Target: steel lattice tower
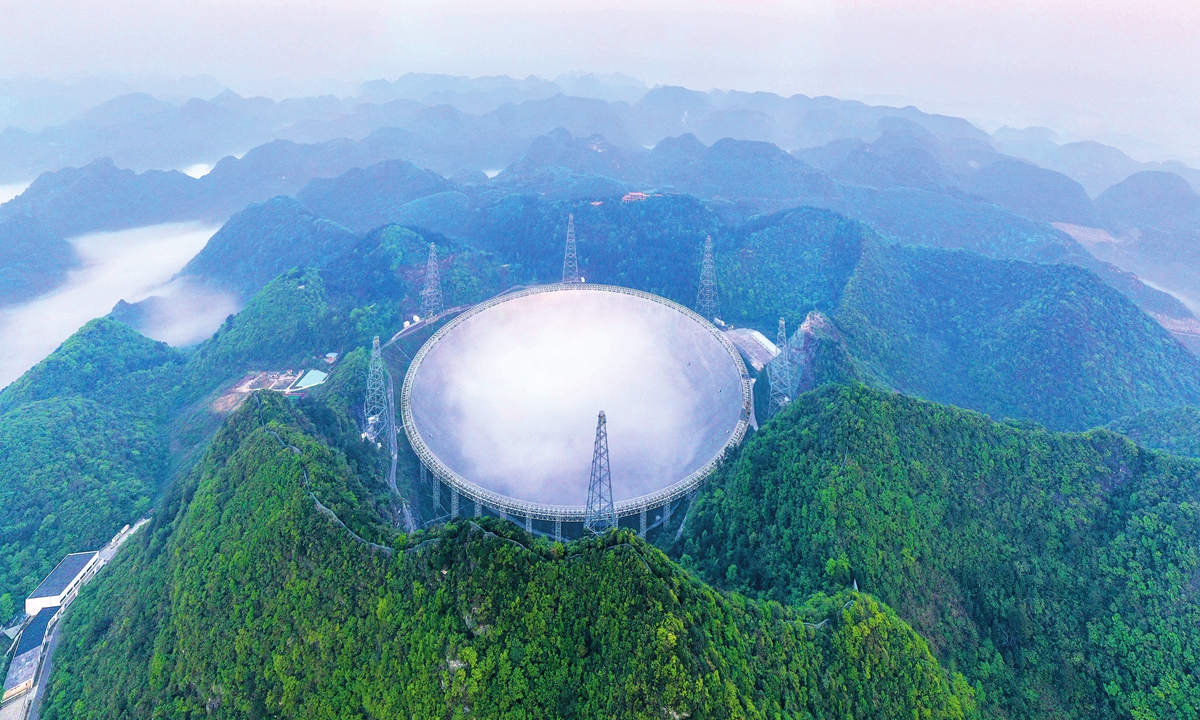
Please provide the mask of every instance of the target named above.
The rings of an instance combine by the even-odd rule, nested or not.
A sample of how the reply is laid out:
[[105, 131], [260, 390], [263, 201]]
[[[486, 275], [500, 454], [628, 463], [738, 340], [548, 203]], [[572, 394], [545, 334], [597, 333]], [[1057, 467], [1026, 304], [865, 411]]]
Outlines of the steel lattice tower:
[[575, 234], [573, 223], [573, 214], [569, 214], [567, 236], [564, 258], [562, 280], [563, 283], [577, 283], [581, 281], [578, 265]]
[[598, 418], [587, 503], [585, 511], [584, 530], [595, 534], [600, 534], [610, 527], [616, 527], [617, 523], [611, 480], [605, 412], [601, 411]]
[[768, 376], [770, 387], [770, 398], [769, 415], [772, 416], [789, 403], [792, 385], [791, 372], [790, 352], [786, 330], [785, 320], [781, 316], [779, 320], [778, 339], [779, 353], [768, 366]]
[[715, 265], [713, 255], [713, 243], [710, 235], [705, 240], [697, 302], [697, 309], [698, 313], [711, 321], [717, 317], [719, 310], [716, 287]]
[[373, 443], [381, 436], [385, 438], [390, 415], [389, 411], [387, 375], [378, 336], [373, 341], [372, 352], [368, 367], [364, 406], [365, 434]]
[[443, 308], [443, 301], [441, 289], [436, 249], [434, 244], [430, 242], [428, 261], [425, 276], [425, 283], [421, 293], [422, 303], [421, 309], [424, 317], [429, 318], [442, 314]]

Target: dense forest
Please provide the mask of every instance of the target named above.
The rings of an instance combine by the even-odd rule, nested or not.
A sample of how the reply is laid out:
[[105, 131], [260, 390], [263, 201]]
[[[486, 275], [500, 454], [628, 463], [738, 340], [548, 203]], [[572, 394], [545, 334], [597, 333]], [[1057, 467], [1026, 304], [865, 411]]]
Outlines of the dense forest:
[[[64, 553], [100, 547], [123, 525], [143, 515], [159, 497], [168, 480], [190, 465], [224, 418], [211, 408], [215, 397], [248, 372], [319, 366], [326, 351], [347, 352], [402, 324], [404, 313], [419, 309], [419, 282], [428, 254], [428, 240], [410, 230], [390, 226], [357, 241], [327, 269], [288, 270], [267, 284], [207, 341], [182, 352], [146, 338], [120, 322], [105, 317], [91, 322], [0, 394], [0, 599], [5, 621]], [[471, 304], [494, 294], [502, 287], [499, 270], [480, 253], [444, 246], [443, 287], [448, 304]]]
[[100, 547], [124, 524], [144, 514], [171, 473], [166, 428], [175, 405], [170, 401], [172, 390], [160, 382], [179, 367], [183, 356], [164, 344], [148, 340], [124, 325], [103, 319], [88, 324], [47, 359], [0, 393], [0, 621], [7, 621], [28, 594], [66, 553]]
[[[177, 487], [151, 525], [73, 607], [43, 714], [46, 718], [235, 717], [359, 718], [364, 717], [890, 717], [959, 718], [975, 716], [973, 693], [960, 676], [942, 671], [925, 641], [891, 610], [870, 596], [840, 588], [795, 606], [718, 594], [628, 531], [563, 545], [535, 539], [505, 522], [486, 519], [398, 537], [361, 505], [372, 484], [308, 417], [316, 400], [294, 408], [276, 396], [260, 393], [227, 421], [205, 456]], [[318, 508], [316, 501], [356, 520], [344, 527]]]
[[[110, 317], [93, 321], [0, 395], [0, 618], [4, 619], [64, 552], [100, 546], [124, 523], [152, 513], [153, 521], [82, 596], [67, 618], [44, 717], [797, 717], [1184, 718], [1200, 710], [1195, 681], [1198, 465], [1173, 455], [1200, 455], [1200, 362], [1146, 313], [1191, 317], [1183, 305], [1098, 261], [1058, 229], [1007, 210], [1024, 169], [1002, 169], [979, 189], [1005, 201], [992, 205], [947, 185], [960, 158], [907, 130], [884, 158], [857, 146], [826, 149], [833, 177], [767, 143], [676, 138], [642, 154], [559, 130], [539, 139], [492, 183], [465, 169], [458, 182], [398, 160], [299, 185], [235, 214], [183, 273], [237, 293], [246, 304], [201, 345], [177, 351]], [[432, 245], [447, 307], [471, 305], [514, 286], [558, 281], [568, 214], [574, 214], [581, 271], [588, 281], [634, 287], [693, 305], [704, 238], [714, 239], [721, 319], [772, 335], [781, 316], [792, 335], [799, 399], [747, 441], [696, 499], [678, 540], [657, 538], [666, 554], [627, 532], [558, 545], [489, 519], [399, 534], [395, 500], [381, 483], [383, 456], [358, 436], [365, 358], [373, 336], [388, 337], [416, 312]], [[187, 181], [177, 173], [133, 175], [103, 164], [45, 179], [23, 204], [58, 247], [89, 218], [64, 204], [70, 190], [109, 178], [152, 218]], [[249, 372], [320, 367], [327, 352], [341, 354], [327, 384], [296, 404], [259, 392], [229, 415], [213, 402]], [[207, 187], [275, 153], [302, 168], [317, 161], [284, 142], [214, 173]], [[429, 331], [388, 352], [394, 378]], [[663, 192], [622, 203], [633, 182], [661, 182]], [[1038, 174], [1081, 206], [1078, 189]]]
[[999, 423], [979, 414], [858, 385], [830, 386], [800, 397], [756, 434], [700, 495], [674, 553], [713, 584], [763, 600], [797, 603], [816, 592], [831, 592], [852, 583], [892, 606], [924, 636], [943, 665], [962, 673], [973, 687], [983, 716], [1001, 718], [1188, 718], [1200, 711], [1200, 671], [1199, 523], [1200, 464], [1138, 447], [1106, 429], [1065, 435], [1022, 423]]
[[1179, 406], [1163, 410], [1147, 410], [1132, 416], [1123, 417], [1109, 423], [1107, 427], [1129, 437], [1139, 444], [1151, 448], [1160, 449], [1180, 456], [1200, 458], [1200, 409], [1193, 406]]
[[[249, 291], [269, 273], [285, 270], [250, 297], [247, 306], [196, 349], [181, 352], [145, 340], [110, 320], [91, 325], [0, 395], [0, 419], [20, 406], [53, 397], [89, 399], [99, 413], [122, 413], [113, 456], [124, 457], [141, 432], [156, 452], [169, 448], [172, 460], [133, 458], [157, 469], [143, 472], [124, 512], [155, 496], [168, 474], [220, 421], [205, 405], [214, 393], [246, 372], [300, 366], [329, 351], [345, 352], [391, 332], [418, 306], [429, 242], [437, 247], [447, 305], [475, 303], [511, 285], [556, 278], [564, 215], [576, 213], [582, 271], [592, 280], [638, 287], [690, 305], [695, 295], [699, 250], [707, 234], [716, 240], [722, 317], [731, 322], [770, 331], [779, 315], [794, 329], [814, 309], [831, 317], [862, 380], [1001, 416], [1030, 418], [1062, 429], [1082, 429], [1145, 410], [1168, 409], [1180, 401], [1200, 402], [1200, 363], [1128, 301], [1082, 270], [984, 258], [967, 252], [890, 246], [861, 224], [824, 210], [798, 209], [762, 217], [730, 231], [706, 205], [688, 196], [663, 196], [640, 203], [575, 203], [514, 197], [495, 205], [481, 224], [478, 249], [431, 231], [386, 225], [356, 239], [346, 231], [330, 246], [321, 220], [282, 198], [244, 212], [213, 240], [201, 265], [222, 270], [212, 278]], [[22, 500], [6, 504], [0, 522], [5, 543], [24, 546], [48, 517], [67, 527], [87, 527], [97, 535], [67, 533], [61, 544], [41, 545], [46, 557], [32, 565], [18, 559], [0, 592], [19, 597], [60, 549], [86, 547], [120, 527], [118, 518], [91, 524], [82, 509], [58, 508], [49, 495], [28, 498], [23, 460], [13, 460], [2, 491]], [[282, 216], [290, 229], [272, 241], [318, 260], [315, 268], [286, 270], [279, 252], [244, 253], [244, 247]], [[57, 421], [47, 412], [25, 409], [21, 429], [8, 433], [16, 448], [34, 448], [28, 433], [54, 434]], [[73, 442], [55, 445], [65, 458], [79, 456]], [[110, 480], [115, 488], [127, 485], [117, 473]]]
[[64, 281], [68, 271], [79, 264], [73, 249], [67, 241], [27, 215], [18, 215], [0, 220], [0, 307], [20, 303], [49, 291]]

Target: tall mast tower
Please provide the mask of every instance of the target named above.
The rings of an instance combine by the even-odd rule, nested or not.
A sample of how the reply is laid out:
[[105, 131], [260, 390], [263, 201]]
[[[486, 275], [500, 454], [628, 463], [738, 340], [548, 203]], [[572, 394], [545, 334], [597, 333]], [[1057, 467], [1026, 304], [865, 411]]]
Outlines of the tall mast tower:
[[364, 406], [365, 436], [375, 443], [379, 437], [387, 438], [389, 417], [388, 384], [378, 335], [374, 339], [368, 368]]
[[713, 243], [710, 235], [705, 240], [697, 302], [697, 312], [710, 321], [717, 317], [719, 310], [716, 288], [715, 265], [713, 255]]
[[564, 258], [562, 280], [563, 283], [577, 283], [581, 281], [578, 265], [575, 234], [573, 223], [573, 214], [569, 214], [567, 236]]
[[601, 411], [598, 418], [587, 503], [585, 511], [584, 530], [595, 534], [600, 534], [610, 527], [615, 527], [617, 523], [611, 481], [605, 412]]
[[396, 482], [398, 458], [398, 444], [392, 375], [387, 371], [378, 335], [373, 340], [371, 357], [368, 365], [367, 382], [364, 404], [365, 429], [364, 436], [374, 443], [387, 442], [390, 459], [390, 465], [386, 483], [399, 502], [406, 532], [411, 532], [418, 528], [416, 521], [407, 502], [399, 492]]
[[786, 330], [785, 320], [782, 316], [779, 320], [777, 343], [778, 341], [779, 353], [768, 366], [768, 376], [770, 387], [770, 398], [769, 415], [773, 416], [791, 401], [790, 395], [792, 386], [790, 352]]
[[422, 303], [421, 309], [424, 317], [430, 318], [441, 314], [443, 310], [443, 301], [440, 283], [440, 277], [437, 258], [436, 248], [434, 244], [430, 243], [424, 286], [421, 293]]

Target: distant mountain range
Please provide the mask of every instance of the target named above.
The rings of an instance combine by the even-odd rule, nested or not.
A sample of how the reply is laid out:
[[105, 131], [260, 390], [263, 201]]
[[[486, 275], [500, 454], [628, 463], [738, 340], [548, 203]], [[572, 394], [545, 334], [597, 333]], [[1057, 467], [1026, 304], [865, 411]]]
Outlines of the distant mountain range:
[[[193, 219], [224, 220], [245, 207], [281, 195], [294, 195], [309, 212], [358, 233], [393, 221], [469, 239], [477, 232], [479, 214], [508, 195], [531, 195], [550, 201], [612, 198], [634, 190], [686, 193], [702, 199], [727, 225], [799, 205], [825, 207], [866, 222], [884, 237], [901, 243], [968, 248], [993, 257], [1080, 264], [1132, 298], [1189, 344], [1200, 349], [1200, 274], [1195, 270], [1200, 244], [1195, 172], [1177, 163], [1157, 164], [1149, 171], [1114, 149], [1087, 143], [1060, 145], [1047, 129], [999, 130], [994, 138], [960, 119], [826, 98], [723, 92], [702, 93], [672, 86], [646, 90], [627, 78], [560, 78], [561, 84], [529, 79], [407, 75], [394, 82], [367, 83], [356, 99], [314, 98], [277, 102], [225, 93], [179, 106], [144, 95], [126, 95], [97, 106], [70, 123], [33, 134], [10, 129], [0, 136], [1, 158], [53, 163], [103, 147], [109, 155], [40, 176], [22, 195], [0, 206], [0, 254], [17, 257], [23, 248], [44, 245], [47, 250], [0, 269], [6, 305], [52, 288], [77, 261], [64, 239], [87, 232]], [[166, 163], [165, 152], [201, 154], [173, 157], [175, 165], [218, 152], [217, 147], [288, 134], [310, 142], [276, 139], [220, 161], [199, 179], [177, 171], [118, 169]], [[624, 94], [615, 100], [567, 96], [565, 88]], [[242, 296], [254, 288], [233, 283]], [[1120, 178], [1095, 198], [1095, 189]], [[1149, 288], [1129, 272], [1151, 280]]]
[[[1137, 163], [1118, 149], [1092, 142], [1059, 144], [1053, 132], [1045, 128], [1001, 129], [993, 137], [962, 119], [924, 113], [914, 108], [878, 107], [830, 98], [722, 91], [704, 93], [680, 87], [647, 88], [641, 81], [616, 74], [561, 76], [552, 81], [531, 77], [520, 80], [503, 76], [480, 78], [411, 73], [392, 81], [380, 80], [364, 83], [352, 97], [321, 96], [274, 101], [263, 98], [243, 98], [229, 91], [182, 102], [178, 92], [214, 87], [211, 80], [160, 88], [168, 102], [144, 93], [120, 94], [121, 84], [103, 84], [111, 99], [96, 103], [103, 91], [99, 86], [65, 100], [62, 88], [39, 88], [13, 82], [0, 83], [0, 95], [10, 94], [14, 107], [40, 108], [40, 96], [58, 97], [63, 109], [46, 116], [59, 119], [67, 107], [94, 104], [64, 121], [26, 131], [19, 121], [33, 117], [17, 112], [10, 117], [17, 122], [0, 131], [0, 183], [27, 181], [41, 173], [109, 157], [120, 166], [135, 169], [180, 169], [199, 164], [211, 165], [226, 154], [236, 154], [278, 138], [310, 143], [342, 138], [361, 140], [382, 127], [410, 132], [418, 144], [436, 141], [447, 127], [456, 125], [479, 142], [466, 155], [486, 170], [511, 164], [533, 138], [561, 126], [580, 137], [599, 132], [620, 147], [653, 146], [664, 138], [691, 132], [708, 145], [726, 137], [771, 142], [787, 150], [813, 149], [841, 139], [875, 143], [883, 118], [901, 118], [918, 124], [938, 137], [974, 140], [1063, 173], [1081, 183], [1092, 196], [1139, 170], [1158, 169], [1176, 172], [1197, 185], [1200, 173], [1177, 162]], [[444, 174], [458, 170], [443, 163], [460, 158], [403, 157]]]
[[1030, 127], [1019, 130], [1003, 126], [992, 135], [1000, 151], [1023, 158], [1070, 176], [1084, 186], [1093, 197], [1138, 171], [1157, 170], [1179, 174], [1200, 190], [1200, 171], [1177, 161], [1155, 162], [1138, 162], [1117, 148], [1092, 141], [1085, 141], [1059, 144], [1057, 136], [1051, 129], [1040, 127]]
[[[1115, 148], [1087, 142], [1062, 144], [1048, 128], [1001, 129], [991, 136], [962, 119], [826, 98], [659, 87], [648, 90], [636, 80], [620, 76], [563, 76], [553, 81], [410, 74], [393, 81], [366, 82], [354, 98], [315, 97], [277, 102], [223, 92], [208, 100], [165, 102], [144, 94], [124, 95], [99, 104], [67, 122], [30, 133], [11, 127], [0, 133], [0, 180], [21, 180], [48, 169], [22, 196], [0, 206], [0, 221], [25, 214], [58, 237], [182, 219], [224, 220], [248, 205], [282, 194], [295, 195], [313, 179], [332, 179], [383, 161], [403, 160], [449, 179], [438, 198], [400, 210], [418, 197], [378, 199], [351, 219], [323, 204], [313, 211], [359, 232], [384, 222], [433, 223], [450, 234], [466, 233], [468, 214], [505, 193], [533, 193], [549, 199], [600, 198], [639, 189], [684, 192], [706, 199], [729, 222], [802, 204], [824, 206], [863, 220], [896, 241], [975, 248], [991, 255], [1060, 260], [1061, 250], [1039, 254], [1046, 240], [1133, 296], [1156, 315], [1184, 320], [1171, 326], [1200, 348], [1200, 326], [1186, 323], [1200, 308], [1200, 277], [1191, 269], [1197, 243], [1194, 225], [1148, 226], [1146, 212], [1111, 209], [1103, 192], [1140, 172], [1172, 173], [1194, 188], [1200, 184], [1200, 172], [1176, 162], [1140, 164]], [[29, 288], [45, 288], [75, 261], [61, 244], [39, 259], [7, 271], [7, 303], [28, 297]], [[224, 157], [198, 181], [168, 169], [209, 162], [232, 150], [245, 155]], [[10, 227], [0, 238], [11, 249], [39, 232], [26, 221], [18, 238]], [[1190, 306], [1158, 297], [1128, 275], [1132, 271]], [[1009, 232], [1017, 217], [1059, 227]], [[1043, 237], [1018, 249], [1011, 237]], [[315, 186], [301, 202], [320, 206]], [[783, 149], [804, 163], [784, 161]]]
[[[421, 227], [470, 241], [479, 235], [492, 206], [511, 196], [530, 196], [548, 200], [610, 200], [636, 189], [696, 195], [729, 226], [756, 216], [802, 205], [825, 207], [866, 222], [884, 237], [900, 243], [971, 249], [992, 257], [1082, 265], [1133, 299], [1190, 344], [1200, 333], [1200, 324], [1181, 301], [1143, 284], [1120, 268], [1147, 272], [1124, 255], [1088, 242], [1096, 257], [1077, 240], [1088, 241], [1076, 228], [1110, 227], [1113, 233], [1143, 232], [1134, 223], [1145, 225], [1148, 242], [1181, 246], [1158, 255], [1159, 265], [1187, 259], [1195, 221], [1195, 192], [1178, 176], [1160, 172], [1149, 176], [1170, 185], [1161, 191], [1127, 192], [1118, 187], [1093, 202], [1080, 185], [1064, 175], [1000, 154], [979, 136], [939, 136], [916, 121], [886, 115], [875, 124], [876, 140], [838, 139], [820, 148], [788, 154], [773, 143], [726, 138], [709, 145], [691, 133], [663, 140], [649, 150], [614, 143], [599, 133], [580, 138], [561, 126], [531, 140], [521, 154], [493, 179], [469, 164], [451, 179], [396, 157], [415, 156], [469, 159], [470, 146], [489, 137], [492, 130], [446, 121], [443, 143], [419, 143], [409, 131], [379, 130], [359, 142], [345, 139], [309, 144], [278, 140], [251, 150], [240, 159], [228, 157], [199, 180], [177, 172], [120, 170], [108, 159], [42, 176], [22, 195], [0, 206], [0, 223], [8, 223], [10, 248], [43, 230], [61, 238], [88, 232], [191, 219], [222, 219], [239, 209], [278, 195], [294, 195], [306, 211], [359, 233], [391, 221]], [[64, 244], [32, 265], [8, 271], [42, 280], [8, 280], [9, 285], [45, 286], [74, 262]], [[1158, 283], [1187, 293], [1200, 282], [1181, 269], [1176, 283]], [[546, 102], [564, 111], [581, 107], [574, 99], [557, 97]], [[963, 126], [931, 118], [928, 126], [955, 131]], [[236, 281], [226, 284], [244, 297], [256, 288]], [[259, 284], [284, 267], [270, 263]], [[1159, 208], [1164, 192], [1175, 200]], [[448, 109], [450, 120], [468, 117]], [[212, 267], [217, 274], [238, 264]]]

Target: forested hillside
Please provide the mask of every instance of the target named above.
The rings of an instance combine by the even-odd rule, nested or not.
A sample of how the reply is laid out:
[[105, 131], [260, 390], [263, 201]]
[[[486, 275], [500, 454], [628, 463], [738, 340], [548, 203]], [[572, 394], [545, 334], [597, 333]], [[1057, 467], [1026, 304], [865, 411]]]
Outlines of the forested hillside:
[[[355, 240], [324, 272], [313, 268], [285, 272], [258, 291], [242, 310], [199, 347], [183, 352], [146, 338], [124, 324], [107, 318], [92, 321], [0, 394], [0, 599], [0, 622], [8, 619], [25, 596], [65, 553], [102, 546], [121, 526], [145, 514], [159, 497], [168, 479], [191, 462], [223, 419], [210, 407], [216, 395], [248, 372], [324, 366], [318, 358], [331, 351], [346, 353], [369, 343], [374, 334], [388, 335], [420, 306], [419, 290], [429, 245], [425, 237], [391, 225], [372, 234]], [[500, 272], [485, 254], [442, 244], [444, 293], [448, 304], [473, 304], [502, 289]], [[261, 272], [249, 261], [245, 273]], [[241, 277], [235, 269], [227, 277]]]
[[[328, 352], [345, 352], [369, 344], [372, 335], [388, 336], [421, 307], [419, 295], [431, 240], [439, 253], [443, 292], [447, 306], [474, 304], [512, 285], [558, 279], [564, 215], [575, 212], [581, 267], [588, 279], [644, 289], [690, 305], [695, 297], [700, 249], [707, 234], [715, 237], [721, 312], [726, 321], [770, 332], [781, 315], [794, 330], [813, 309], [827, 315], [862, 380], [1005, 417], [1029, 418], [1062, 429], [1081, 429], [1147, 410], [1200, 402], [1200, 363], [1132, 304], [1085, 272], [1068, 266], [994, 260], [964, 252], [885, 245], [863, 225], [825, 210], [800, 209], [763, 217], [729, 232], [703, 203], [683, 195], [634, 203], [554, 203], [514, 197], [491, 208], [481, 227], [481, 250], [434, 233], [387, 225], [356, 239], [344, 232], [333, 246], [308, 245], [323, 267], [288, 270], [267, 284], [209, 340], [185, 354], [148, 341], [116, 322], [98, 321], [0, 395], [0, 413], [25, 407], [14, 449], [41, 447], [25, 436], [34, 430], [54, 437], [60, 410], [32, 408], [37, 400], [80, 397], [106, 413], [126, 413], [114, 427], [148, 433], [150, 450], [182, 457], [205, 438], [218, 418], [205, 408], [206, 397], [250, 371], [302, 367]], [[7, 543], [25, 548], [45, 522], [84, 529], [42, 546], [45, 557], [32, 565], [16, 558], [4, 589], [19, 598], [60, 549], [88, 547], [117, 529], [158, 492], [166, 471], [143, 472], [132, 487], [126, 469], [98, 475], [97, 492], [136, 487], [113, 518], [93, 524], [84, 504], [58, 507], [46, 496], [27, 496], [25, 461], [11, 461], [12, 474], [0, 487], [15, 499], [0, 516]], [[237, 253], [256, 234], [252, 228], [214, 246], [204, 263], [231, 279], [259, 277], [281, 254]], [[282, 199], [247, 214], [282, 212], [301, 226], [298, 246], [325, 236], [303, 234], [324, 224]], [[114, 431], [110, 453], [123, 457], [127, 450], [125, 430]]]
[[68, 242], [36, 220], [26, 215], [15, 215], [0, 221], [0, 307], [25, 301], [50, 290], [66, 279], [67, 271], [79, 265], [75, 252]]
[[1200, 601], [1195, 592], [1200, 568], [1200, 464], [1141, 449], [1123, 437], [1104, 430], [1062, 435], [1029, 425], [998, 423], [978, 414], [861, 386], [831, 386], [800, 397], [755, 435], [698, 498], [675, 553], [710, 582], [760, 598], [795, 603], [818, 591], [831, 592], [852, 582], [892, 606], [928, 640], [942, 664], [960, 671], [973, 686], [986, 718], [1188, 718], [1199, 712]]
[[[102, 578], [84, 591], [69, 620], [73, 631], [60, 644], [44, 718], [239, 717], [729, 717], [958, 718], [974, 716], [973, 692], [959, 678], [941, 670], [925, 642], [892, 612], [869, 596], [840, 589], [796, 607], [721, 595], [691, 577], [629, 532], [564, 545], [535, 540], [504, 521], [465, 522], [372, 547], [315, 506], [314, 497], [344, 517], [361, 507], [363, 489], [371, 486], [303, 415], [275, 396], [259, 394], [225, 424], [206, 457], [181, 484], [151, 526]], [[388, 534], [365, 512], [349, 529], [382, 542]]]
[[148, 340], [126, 326], [107, 320], [97, 320], [84, 327], [52, 356], [0, 393], [0, 622], [7, 621], [26, 596], [67, 552], [99, 548], [123, 525], [145, 513], [170, 473], [167, 425], [174, 407], [170, 380], [183, 359], [167, 345]]
[[[354, 236], [284, 198], [248, 210], [204, 256], [213, 281], [223, 273], [253, 296], [207, 342], [182, 353], [152, 342], [113, 320], [96, 321], [0, 395], [0, 422], [13, 429], [13, 473], [0, 490], [21, 501], [0, 511], [6, 546], [20, 553], [3, 581], [18, 599], [62, 552], [95, 545], [156, 504], [156, 521], [69, 620], [47, 716], [70, 717], [77, 699], [91, 716], [219, 715], [427, 714], [428, 708], [469, 707], [482, 714], [653, 716], [668, 708], [697, 717], [798, 715], [868, 717], [969, 717], [976, 704], [993, 717], [1088, 716], [1192, 707], [1191, 679], [1174, 650], [1144, 650], [1170, 632], [1189, 653], [1191, 541], [1186, 523], [1195, 472], [1182, 461], [1143, 452], [1115, 435], [1061, 436], [863, 388], [818, 391], [765, 427], [695, 508], [679, 551], [709, 582], [758, 597], [750, 601], [713, 592], [633, 538], [558, 547], [536, 543], [507, 525], [457, 526], [415, 538], [395, 536], [377, 458], [360, 440], [351, 405], [361, 402], [361, 389], [293, 410], [269, 400], [236, 413], [194, 469], [222, 417], [210, 408], [217, 393], [250, 371], [316, 367], [327, 352], [342, 353], [329, 392], [362, 375], [363, 349], [375, 334], [387, 337], [418, 309], [430, 242], [437, 252], [446, 306], [473, 304], [517, 284], [558, 280], [566, 214], [575, 215], [581, 269], [588, 280], [635, 287], [693, 304], [704, 237], [715, 238], [721, 316], [728, 322], [770, 332], [781, 315], [792, 330], [813, 317], [810, 384], [852, 378], [989, 413], [1075, 430], [1200, 400], [1200, 362], [1125, 297], [1080, 267], [1002, 259], [964, 250], [896, 245], [864, 223], [827, 210], [802, 207], [731, 224], [719, 205], [682, 195], [653, 196], [640, 203], [572, 201], [510, 195], [472, 212], [469, 239], [391, 223]], [[1138, 597], [1127, 580], [1140, 542], [1160, 542], [1176, 573]], [[27, 483], [41, 471], [24, 453], [65, 453], [48, 471], [64, 491], [36, 496]], [[311, 504], [303, 479], [360, 538], [390, 548], [367, 551]], [[789, 433], [803, 425], [828, 442], [812, 462], [834, 475], [805, 475], [811, 445]], [[276, 213], [287, 222], [266, 248], [253, 249]], [[1141, 604], [1144, 628], [1105, 609]], [[782, 500], [760, 503], [764, 477]], [[302, 453], [298, 456], [261, 427], [265, 423]], [[632, 618], [631, 629], [617, 633], [615, 617]], [[63, 493], [85, 487], [87, 503]], [[582, 614], [601, 587], [600, 607]], [[869, 597], [845, 592], [856, 580]]]
[[233, 216], [183, 268], [181, 274], [199, 276], [225, 289], [232, 290], [244, 299], [250, 298], [284, 270], [320, 263], [347, 250], [357, 238], [351, 231], [334, 222], [319, 217], [294, 199], [286, 196], [277, 196], [261, 203], [253, 204]]
[[864, 253], [833, 316], [854, 355], [890, 387], [938, 401], [983, 411], [997, 418], [1029, 418], [1058, 429], [1086, 429], [1143, 409], [1164, 408], [1200, 401], [1200, 360], [1134, 304], [1091, 274], [1070, 265], [1049, 265], [987, 259], [968, 252], [873, 245]]
[[[180, 105], [137, 93], [116, 98], [55, 127], [0, 132], [0, 177], [17, 196], [0, 205], [0, 307], [27, 302], [87, 273], [71, 242], [79, 234], [198, 219], [227, 222], [182, 270], [183, 285], [234, 294], [241, 309], [198, 346], [172, 349], [118, 321], [139, 318], [130, 303], [87, 325], [0, 394], [0, 626], [64, 553], [99, 547], [127, 522], [152, 518], [66, 613], [41, 718], [679, 718], [1189, 720], [1200, 713], [1200, 358], [1174, 338], [1198, 337], [1188, 295], [1200, 276], [1198, 172], [1178, 163], [1142, 164], [1098, 142], [1059, 145], [1044, 127], [986, 133], [961, 119], [833, 99], [646, 86], [628, 77], [464, 78], [413, 74], [365, 84], [355, 96], [272, 100], [224, 94]], [[780, 317], [791, 335], [791, 404], [767, 421], [772, 372], [753, 372], [759, 427], [647, 542], [627, 530], [556, 544], [495, 517], [465, 518], [403, 534], [405, 511], [426, 511], [417, 460], [401, 437], [398, 496], [386, 483], [387, 451], [361, 435], [371, 338], [390, 338], [418, 313], [432, 249], [446, 308], [472, 305], [517, 286], [558, 282], [570, 215], [585, 281], [637, 288], [694, 307], [705, 239], [713, 239], [719, 318], [774, 338]], [[318, 369], [331, 375], [304, 397], [231, 391], [260, 372]], [[397, 390], [410, 357], [445, 317], [385, 350]], [[173, 301], [167, 289], [140, 308]]]
[[297, 193], [298, 200], [321, 216], [358, 232], [362, 232], [396, 220], [399, 209], [409, 202], [423, 197], [457, 189], [456, 185], [429, 170], [422, 170], [403, 160], [393, 160], [374, 164], [365, 169], [355, 168], [335, 179], [314, 179]]
[[1200, 409], [1193, 406], [1179, 406], [1162, 410], [1148, 410], [1131, 416], [1120, 418], [1108, 424], [1108, 428], [1125, 435], [1144, 447], [1159, 449], [1181, 456], [1200, 458]]

